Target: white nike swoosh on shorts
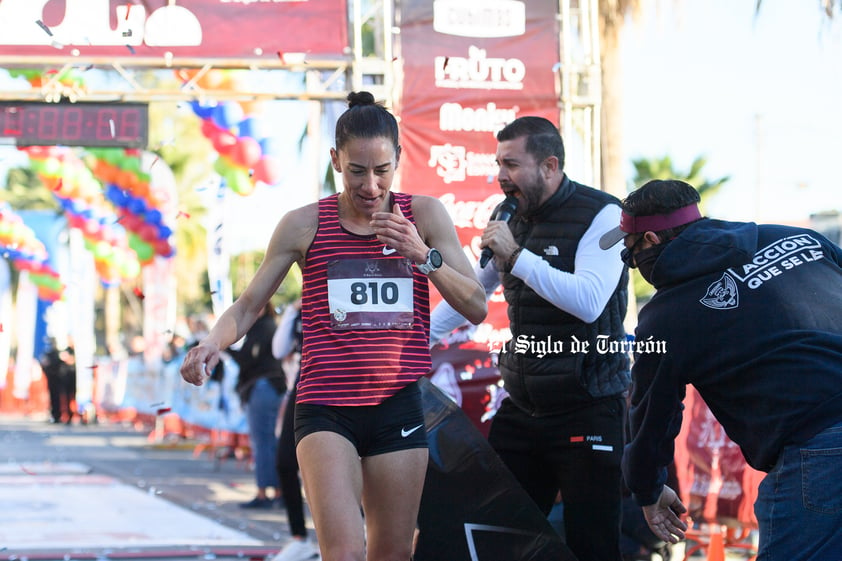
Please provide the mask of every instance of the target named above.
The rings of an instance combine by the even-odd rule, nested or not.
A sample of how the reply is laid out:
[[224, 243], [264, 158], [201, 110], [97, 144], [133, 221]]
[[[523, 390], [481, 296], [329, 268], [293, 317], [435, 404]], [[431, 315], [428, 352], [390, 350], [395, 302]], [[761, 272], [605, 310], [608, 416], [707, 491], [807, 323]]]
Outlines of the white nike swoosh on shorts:
[[389, 246], [384, 246], [383, 250], [382, 251], [383, 255], [390, 255], [395, 252], [396, 252], [396, 249], [388, 247]]
[[404, 439], [425, 425], [422, 424], [408, 430], [402, 428], [401, 431], [401, 435]]

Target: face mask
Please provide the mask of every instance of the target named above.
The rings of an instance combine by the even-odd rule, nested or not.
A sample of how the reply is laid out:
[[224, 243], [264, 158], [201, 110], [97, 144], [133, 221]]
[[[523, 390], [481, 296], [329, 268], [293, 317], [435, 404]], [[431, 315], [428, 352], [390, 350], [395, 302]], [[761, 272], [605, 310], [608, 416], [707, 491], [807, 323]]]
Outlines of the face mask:
[[633, 258], [634, 263], [637, 267], [642, 277], [650, 284], [652, 284], [652, 273], [655, 263], [663, 250], [666, 246], [666, 243], [662, 243], [640, 251], [635, 254]]

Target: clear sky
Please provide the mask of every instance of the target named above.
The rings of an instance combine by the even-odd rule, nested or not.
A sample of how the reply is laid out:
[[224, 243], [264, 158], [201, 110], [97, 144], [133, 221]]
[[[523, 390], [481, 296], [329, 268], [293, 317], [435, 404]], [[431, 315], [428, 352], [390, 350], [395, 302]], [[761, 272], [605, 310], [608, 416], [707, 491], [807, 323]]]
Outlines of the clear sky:
[[[677, 169], [684, 172], [696, 156], [707, 156], [706, 177], [713, 179], [730, 174], [731, 179], [710, 202], [708, 214], [725, 219], [804, 222], [813, 211], [842, 210], [842, 175], [837, 167], [842, 158], [842, 17], [830, 22], [819, 8], [819, 1], [764, 0], [760, 14], [755, 16], [755, 0], [660, 0], [657, 9], [646, 12], [641, 19], [626, 26], [623, 37], [624, 90], [624, 145], [627, 158], [672, 156]], [[634, 173], [630, 163], [628, 177]]]

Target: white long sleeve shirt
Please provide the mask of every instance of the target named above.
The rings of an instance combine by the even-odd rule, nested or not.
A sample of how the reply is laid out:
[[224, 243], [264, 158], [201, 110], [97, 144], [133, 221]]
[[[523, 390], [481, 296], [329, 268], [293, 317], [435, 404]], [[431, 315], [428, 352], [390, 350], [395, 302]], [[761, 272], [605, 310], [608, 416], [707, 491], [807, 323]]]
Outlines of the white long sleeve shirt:
[[[541, 256], [524, 249], [517, 258], [511, 273], [522, 280], [540, 296], [556, 307], [588, 323], [597, 319], [617, 286], [624, 266], [620, 257], [623, 246], [618, 244], [608, 250], [602, 250], [598, 243], [601, 236], [619, 223], [621, 211], [619, 206], [612, 204], [605, 206], [595, 217], [579, 242], [575, 256], [573, 274], [552, 267]], [[454, 329], [466, 323], [465, 319], [444, 300], [434, 308], [431, 314], [431, 345], [439, 341]], [[501, 275], [491, 260], [484, 269], [475, 264], [475, 270], [489, 298], [501, 283]]]

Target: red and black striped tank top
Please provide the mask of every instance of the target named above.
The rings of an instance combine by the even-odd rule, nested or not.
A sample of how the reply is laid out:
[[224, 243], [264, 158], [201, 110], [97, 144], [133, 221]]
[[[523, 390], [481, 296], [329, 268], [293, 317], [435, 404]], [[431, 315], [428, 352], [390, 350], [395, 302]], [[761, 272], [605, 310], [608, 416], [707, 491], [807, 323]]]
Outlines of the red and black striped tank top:
[[[429, 348], [429, 318], [430, 308], [428, 279], [414, 267], [410, 261], [382, 243], [374, 235], [362, 236], [351, 233], [341, 227], [338, 212], [338, 194], [319, 200], [319, 223], [317, 232], [307, 252], [303, 272], [302, 310], [303, 346], [297, 402], [337, 406], [375, 406], [427, 373], [431, 367]], [[414, 223], [410, 194], [392, 193], [392, 204], [399, 204], [403, 215]]]

